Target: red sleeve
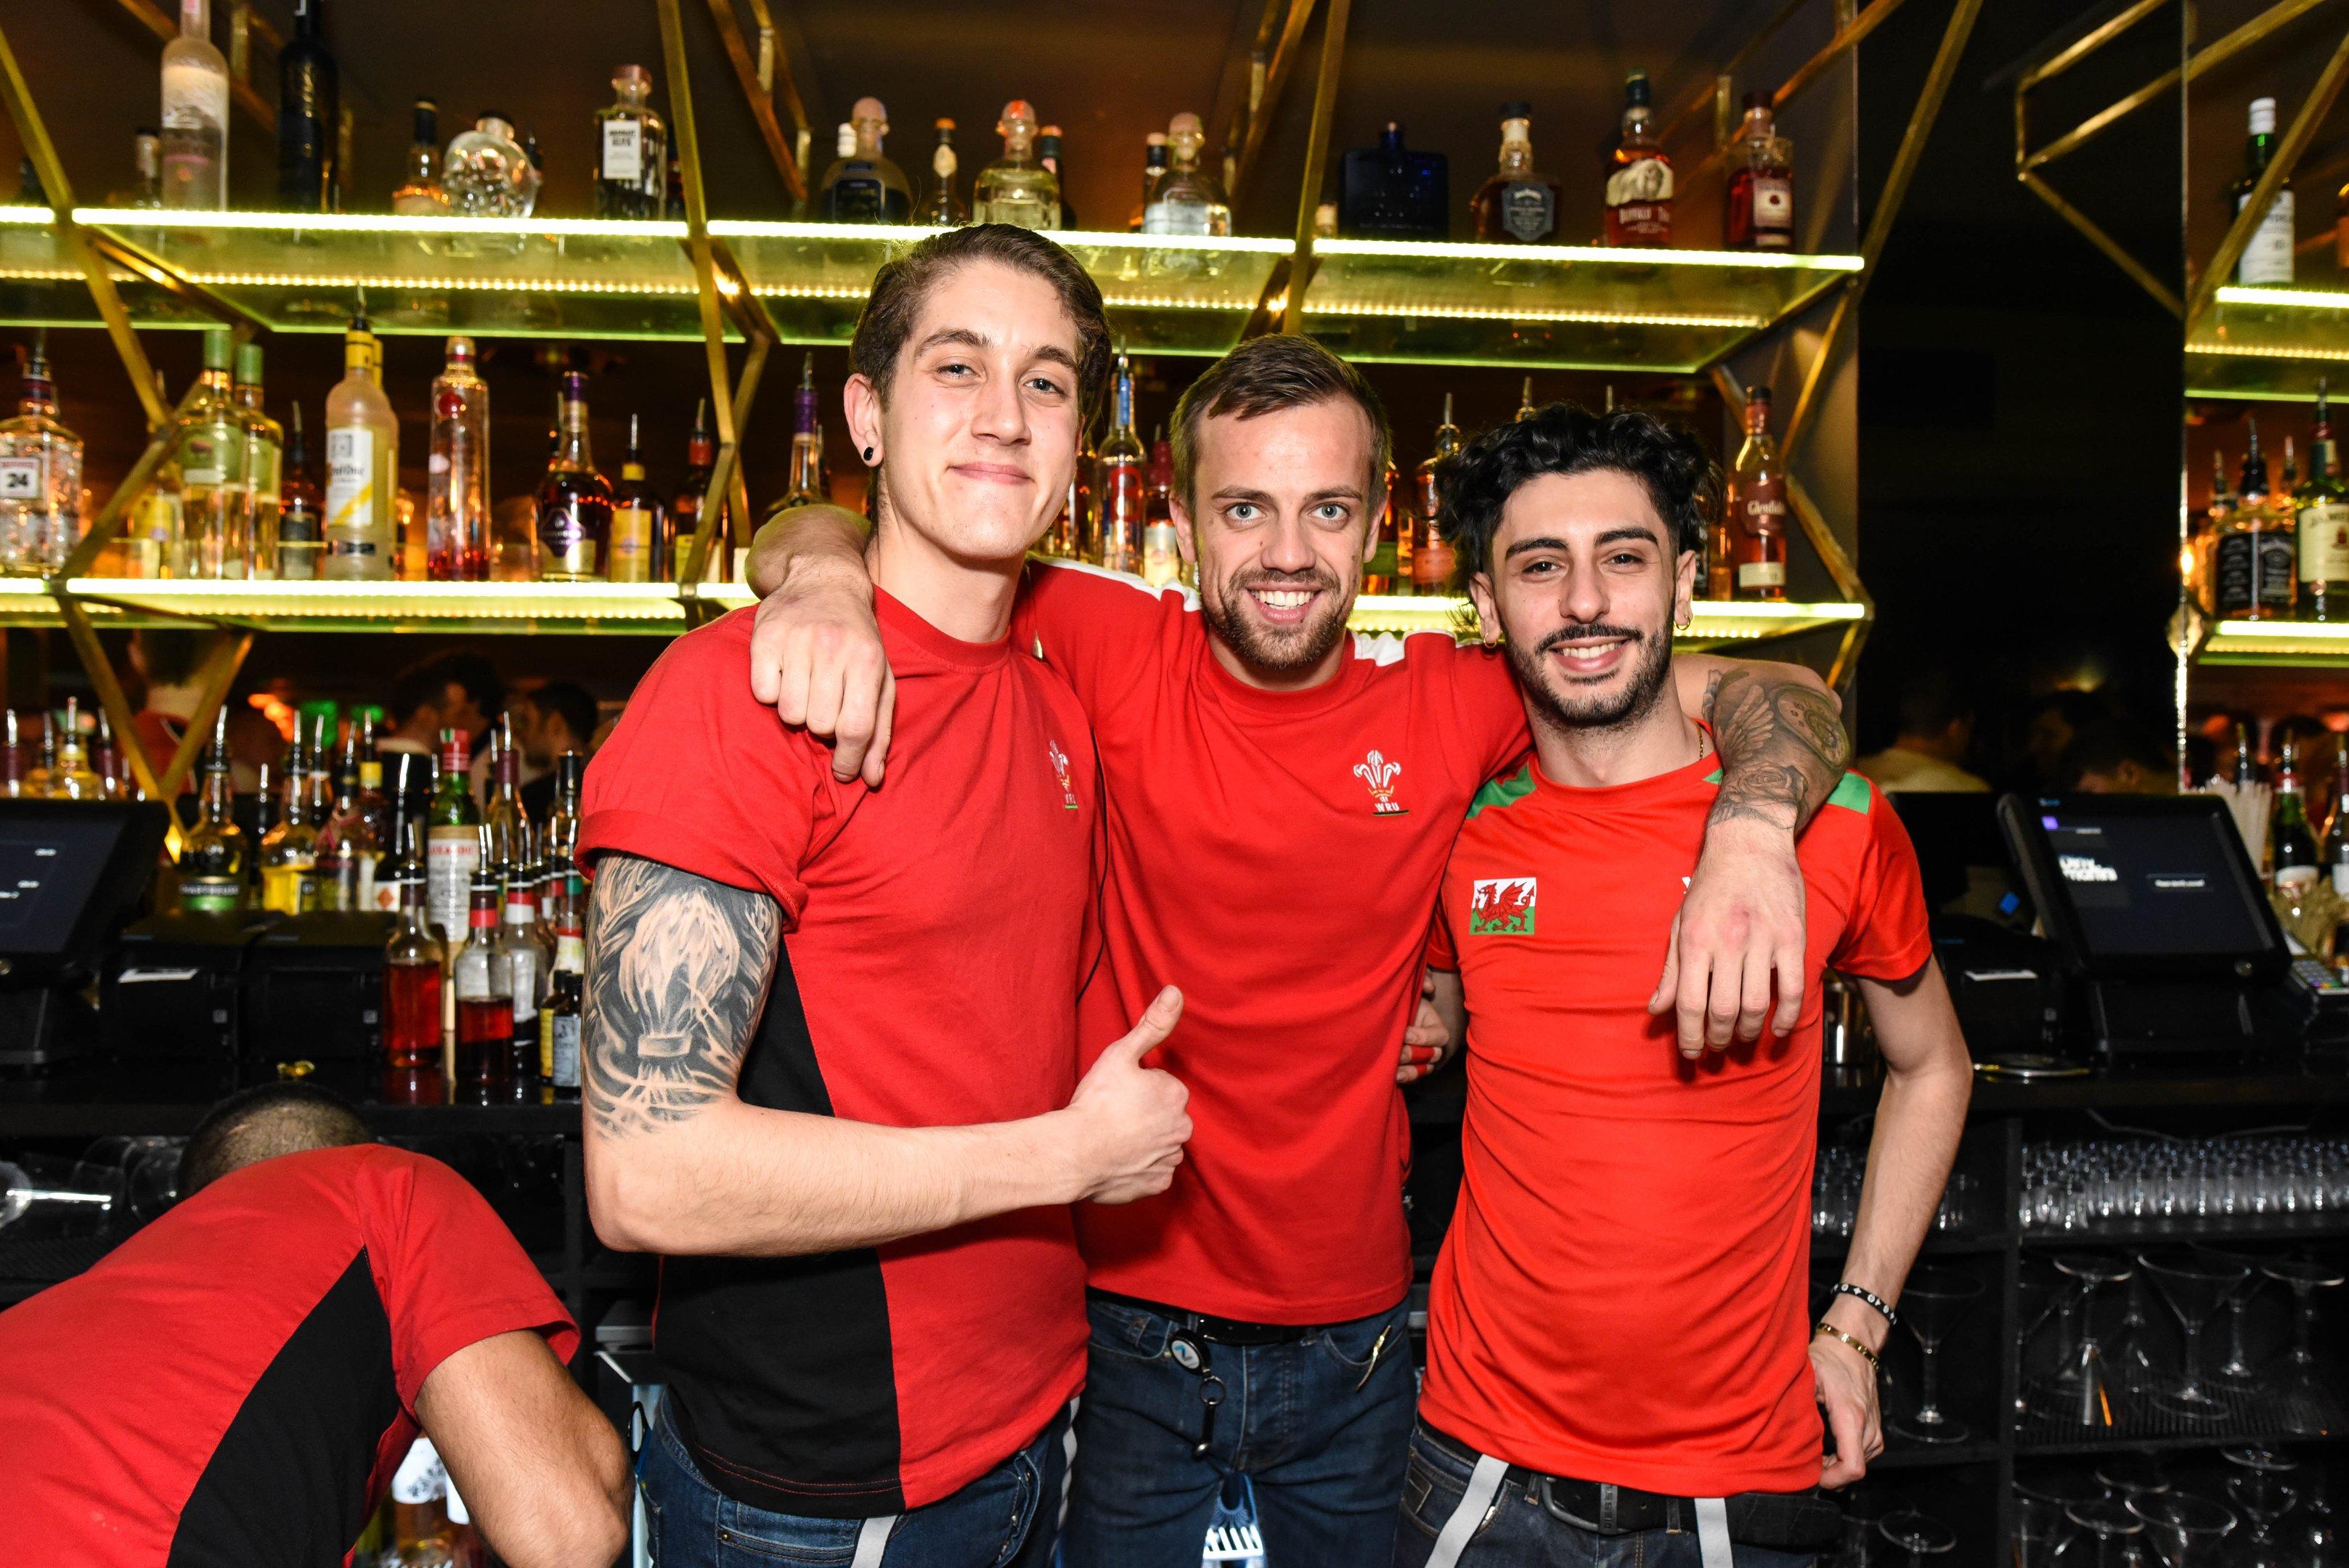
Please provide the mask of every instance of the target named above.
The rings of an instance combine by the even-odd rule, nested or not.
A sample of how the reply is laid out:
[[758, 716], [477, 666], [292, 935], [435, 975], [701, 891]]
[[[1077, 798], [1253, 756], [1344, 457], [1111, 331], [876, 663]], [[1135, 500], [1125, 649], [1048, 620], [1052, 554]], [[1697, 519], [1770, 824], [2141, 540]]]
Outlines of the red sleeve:
[[1456, 971], [1459, 966], [1458, 960], [1444, 907], [1440, 901], [1432, 919], [1424, 955], [1424, 967], [1433, 970]]
[[1404, 640], [1409, 658], [1425, 664], [1432, 676], [1440, 720], [1450, 727], [1445, 750], [1480, 783], [1505, 773], [1530, 745], [1530, 731], [1521, 695], [1505, 656], [1474, 643], [1462, 645], [1443, 634], [1420, 632]]
[[1154, 590], [1139, 578], [1075, 562], [1030, 561], [1014, 612], [1013, 634], [1021, 646], [1040, 648], [1045, 659], [1068, 680], [1089, 716], [1096, 719], [1126, 695], [1185, 633], [1197, 614], [1180, 589]]
[[591, 762], [585, 779], [578, 856], [585, 866], [598, 853], [616, 851], [640, 856], [718, 882], [772, 896], [793, 924], [807, 900], [800, 875], [833, 784], [822, 745], [786, 727], [751, 695], [747, 676], [750, 611], [740, 611], [673, 642], [636, 686], [611, 738]]
[[[1868, 831], [1849, 918], [1827, 966], [1840, 972], [1882, 981], [1902, 981], [1918, 973], [1933, 953], [1920, 868], [1913, 846], [1896, 811], [1872, 784], [1868, 784]], [[1861, 781], [1857, 774], [1847, 774], [1837, 797]], [[1843, 810], [1836, 799], [1822, 810]]]
[[449, 1357], [472, 1344], [502, 1333], [528, 1330], [542, 1334], [558, 1358], [568, 1363], [580, 1342], [577, 1328], [512, 1233], [474, 1188], [448, 1166], [427, 1157], [386, 1148], [360, 1188], [360, 1222], [390, 1329], [393, 1365], [402, 1406], [411, 1416], [423, 1381]]

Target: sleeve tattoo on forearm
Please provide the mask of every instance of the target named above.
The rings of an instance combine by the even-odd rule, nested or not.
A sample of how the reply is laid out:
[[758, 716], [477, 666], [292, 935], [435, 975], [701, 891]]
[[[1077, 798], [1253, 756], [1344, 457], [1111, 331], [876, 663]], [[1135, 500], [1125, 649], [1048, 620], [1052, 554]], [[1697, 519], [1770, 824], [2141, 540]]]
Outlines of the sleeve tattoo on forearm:
[[1831, 698], [1807, 686], [1767, 678], [1750, 669], [1739, 668], [1714, 674], [1708, 681], [1705, 705], [1722, 759], [1723, 781], [1712, 816], [1713, 822], [1748, 818], [1791, 829], [1806, 822], [1836, 788], [1850, 758], [1849, 742]]
[[638, 857], [608, 853], [598, 867], [590, 904], [583, 1031], [585, 1093], [588, 1117], [608, 1136], [627, 1137], [686, 1119], [736, 1089], [737, 1078], [771, 975], [780, 936], [779, 911], [772, 900]]

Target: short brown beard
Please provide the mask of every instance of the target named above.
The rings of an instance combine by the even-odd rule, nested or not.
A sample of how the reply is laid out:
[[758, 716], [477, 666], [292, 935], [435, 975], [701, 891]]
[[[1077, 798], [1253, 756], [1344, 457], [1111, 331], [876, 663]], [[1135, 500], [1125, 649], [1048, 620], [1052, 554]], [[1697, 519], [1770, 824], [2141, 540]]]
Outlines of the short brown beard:
[[[1303, 576], [1285, 579], [1261, 574], [1228, 582], [1215, 593], [1201, 593], [1202, 614], [1211, 628], [1248, 665], [1273, 675], [1291, 675], [1309, 669], [1326, 658], [1344, 636], [1351, 596], [1340, 603], [1340, 586], [1334, 577], [1318, 570]], [[1284, 637], [1250, 622], [1234, 607], [1234, 602], [1252, 586], [1283, 585], [1320, 591], [1329, 606], [1325, 614]]]

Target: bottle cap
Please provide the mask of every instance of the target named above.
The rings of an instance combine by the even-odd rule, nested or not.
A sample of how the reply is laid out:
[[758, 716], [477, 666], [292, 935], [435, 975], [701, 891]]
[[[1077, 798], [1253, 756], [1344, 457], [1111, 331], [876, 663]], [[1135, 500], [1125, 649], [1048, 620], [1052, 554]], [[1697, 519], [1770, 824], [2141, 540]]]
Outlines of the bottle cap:
[[257, 386], [263, 381], [263, 347], [259, 343], [249, 342], [239, 346], [235, 356], [234, 381], [245, 385]]
[[1529, 120], [1531, 112], [1529, 104], [1522, 100], [1513, 100], [1501, 106], [1500, 118], [1504, 120]]
[[1629, 73], [1626, 81], [1626, 102], [1629, 107], [1648, 107], [1651, 103], [1651, 87], [1647, 72], [1635, 68]]
[[859, 98], [853, 104], [851, 118], [853, 121], [874, 120], [886, 122], [887, 115], [884, 103], [875, 97], [866, 96]]
[[229, 328], [207, 328], [203, 335], [202, 364], [205, 370], [228, 370], [232, 366], [234, 351], [233, 335]]
[[935, 129], [943, 136], [950, 135], [956, 129], [956, 122], [950, 118], [941, 117], [935, 121]]
[[574, 751], [563, 753], [556, 760], [557, 793], [569, 793], [577, 791], [583, 779], [586, 758], [581, 754]]
[[640, 65], [629, 64], [616, 67], [611, 79], [615, 88], [636, 88], [650, 91], [651, 77], [647, 69]]
[[1015, 129], [1031, 133], [1038, 120], [1032, 105], [1022, 99], [1013, 99], [1006, 104], [997, 128], [999, 134], [1010, 135]]
[[460, 335], [451, 335], [446, 342], [446, 356], [451, 361], [472, 361], [476, 354], [476, 346], [471, 336]]
[[2251, 135], [2273, 134], [2276, 125], [2276, 100], [2272, 98], [2261, 98], [2251, 101], [2249, 109], [2249, 129]]
[[1772, 391], [1768, 385], [1757, 385], [1748, 389], [1747, 396], [1747, 403], [1749, 407], [1758, 404], [1766, 408], [1772, 402]]
[[1771, 95], [1758, 89], [1746, 91], [1743, 98], [1743, 107], [1748, 110], [1759, 108], [1766, 110], [1772, 108]]
[[849, 122], [841, 122], [836, 126], [835, 138], [835, 150], [837, 158], [849, 158], [854, 155], [856, 149], [856, 136], [854, 125]]

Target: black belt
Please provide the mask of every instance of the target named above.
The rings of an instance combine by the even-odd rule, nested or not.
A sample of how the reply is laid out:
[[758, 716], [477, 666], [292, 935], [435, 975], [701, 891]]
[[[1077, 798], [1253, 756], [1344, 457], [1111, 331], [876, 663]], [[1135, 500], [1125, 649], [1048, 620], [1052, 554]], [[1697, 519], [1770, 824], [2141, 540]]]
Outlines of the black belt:
[[1237, 1347], [1244, 1347], [1298, 1343], [1324, 1330], [1329, 1325], [1274, 1325], [1245, 1322], [1193, 1312], [1151, 1301], [1098, 1290], [1090, 1294], [1108, 1301], [1162, 1316], [1171, 1321], [1176, 1329], [1209, 1342]]

